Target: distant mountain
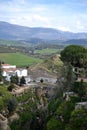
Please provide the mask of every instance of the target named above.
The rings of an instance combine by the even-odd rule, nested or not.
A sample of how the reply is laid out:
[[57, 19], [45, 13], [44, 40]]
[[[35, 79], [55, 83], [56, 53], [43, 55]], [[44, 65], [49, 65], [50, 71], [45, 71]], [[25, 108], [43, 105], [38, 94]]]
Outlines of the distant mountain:
[[87, 39], [73, 39], [66, 41], [65, 41], [61, 43], [66, 45], [67, 43], [67, 45], [70, 44], [80, 44], [86, 46], [87, 46]]
[[60, 43], [68, 41], [72, 39], [73, 39], [81, 41], [78, 39], [82, 39], [83, 40], [87, 38], [87, 33], [79, 33], [65, 32], [60, 30], [49, 28], [33, 27], [32, 28], [30, 27], [21, 26], [12, 24], [6, 22], [2, 22], [1, 20], [0, 25], [0, 39], [13, 40], [19, 40], [32, 43], [42, 43], [51, 42], [55, 43], [62, 42]]

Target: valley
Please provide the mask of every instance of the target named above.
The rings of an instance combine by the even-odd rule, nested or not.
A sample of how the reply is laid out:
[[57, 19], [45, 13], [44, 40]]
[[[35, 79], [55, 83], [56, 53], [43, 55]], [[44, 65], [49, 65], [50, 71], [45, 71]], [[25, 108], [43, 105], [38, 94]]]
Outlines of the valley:
[[[87, 34], [85, 33], [76, 33], [76, 34], [69, 32], [62, 32], [62, 31], [49, 28], [32, 28], [15, 25], [3, 22], [0, 22], [0, 28], [1, 26], [0, 35], [0, 130], [86, 130], [87, 126], [87, 78], [87, 42], [86, 38]], [[4, 31], [3, 35], [1, 30], [5, 30], [6, 27], [8, 31], [9, 30], [8, 34]]]
[[[19, 77], [16, 75], [12, 75], [12, 73], [16, 74], [11, 71], [11, 77], [10, 80], [6, 80], [6, 78], [2, 76], [1, 72], [0, 75], [0, 115], [0, 129], [3, 130], [21, 130], [53, 130], [51, 129], [58, 130], [72, 130], [77, 127], [83, 129], [83, 124], [82, 122], [80, 126], [77, 124], [75, 124], [76, 120], [75, 119], [77, 118], [79, 124], [80, 120], [78, 117], [78, 113], [80, 114], [81, 118], [81, 122], [83, 121], [84, 112], [85, 114], [84, 120], [86, 120], [87, 114], [86, 115], [87, 91], [87, 83], [85, 79], [87, 78], [87, 74], [85, 64], [87, 63], [86, 59], [82, 61], [76, 59], [80, 59], [79, 55], [81, 51], [81, 58], [87, 55], [87, 51], [84, 47], [76, 45], [70, 45], [61, 50], [60, 54], [57, 52], [53, 54], [53, 52], [49, 56], [47, 55], [43, 58], [40, 60], [40, 64], [36, 57], [36, 61], [38, 62], [33, 62], [33, 58], [35, 57], [35, 53], [30, 61], [28, 55], [19, 53], [1, 53], [0, 56], [2, 57], [7, 56], [7, 62], [14, 65], [14, 63], [19, 67], [24, 67], [20, 69], [22, 70], [27, 64], [28, 60], [28, 64], [32, 62], [26, 69], [28, 73], [26, 74], [28, 75], [23, 78]], [[3, 122], [2, 118], [6, 120], [3, 126]], [[6, 63], [2, 63], [3, 66], [7, 66]], [[26, 64], [23, 64], [24, 60]], [[9, 65], [9, 66], [13, 67], [15, 66]], [[73, 116], [73, 112], [75, 116], [74, 118]], [[1, 69], [0, 73], [1, 71], [2, 73], [2, 67]], [[86, 124], [84, 126], [86, 129]], [[9, 61], [8, 59], [10, 59], [10, 63]], [[68, 58], [67, 56], [68, 53]], [[22, 56], [22, 61], [21, 59]], [[72, 119], [72, 124], [71, 122]]]

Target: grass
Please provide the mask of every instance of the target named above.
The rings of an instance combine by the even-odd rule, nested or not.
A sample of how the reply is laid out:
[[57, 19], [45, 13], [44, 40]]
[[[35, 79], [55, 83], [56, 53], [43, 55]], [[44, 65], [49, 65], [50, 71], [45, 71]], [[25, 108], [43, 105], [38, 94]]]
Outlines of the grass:
[[48, 49], [37, 50], [34, 52], [41, 54], [51, 54], [59, 52], [58, 53], [61, 51], [59, 49], [55, 49], [47, 48]]
[[0, 85], [0, 96], [3, 96], [3, 98], [11, 96], [12, 95], [8, 92], [7, 87], [6, 85]]
[[60, 58], [58, 54], [54, 54], [56, 55], [50, 57], [46, 59], [42, 62], [32, 67], [32, 70], [35, 71], [40, 70], [38, 69], [45, 71], [49, 73], [55, 71], [60, 70], [60, 69], [63, 65], [63, 63]]
[[0, 112], [1, 112], [5, 109], [7, 108], [7, 104], [9, 99], [12, 95], [8, 92], [6, 85], [0, 85]]
[[38, 58], [36, 58], [29, 56], [19, 53], [0, 53], [0, 60], [5, 62], [6, 63], [18, 66], [25, 66], [34, 64], [42, 62], [42, 60]]

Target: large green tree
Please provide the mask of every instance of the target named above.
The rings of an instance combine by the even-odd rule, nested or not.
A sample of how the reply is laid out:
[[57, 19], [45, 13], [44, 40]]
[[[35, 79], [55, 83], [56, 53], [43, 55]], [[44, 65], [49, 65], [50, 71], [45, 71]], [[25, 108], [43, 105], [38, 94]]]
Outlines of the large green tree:
[[70, 122], [66, 129], [67, 130], [87, 130], [87, 110], [83, 108], [82, 109], [78, 109], [73, 111], [71, 115]]
[[62, 52], [61, 50], [61, 60], [65, 63], [70, 63], [74, 66], [79, 67], [86, 67], [87, 65], [87, 49], [82, 46], [78, 45], [70, 45], [66, 47], [65, 48]]
[[80, 82], [74, 82], [74, 84], [72, 86], [72, 92], [73, 90], [76, 94], [77, 93], [81, 100], [82, 102], [82, 98], [86, 95], [86, 85], [83, 81], [82, 79]]

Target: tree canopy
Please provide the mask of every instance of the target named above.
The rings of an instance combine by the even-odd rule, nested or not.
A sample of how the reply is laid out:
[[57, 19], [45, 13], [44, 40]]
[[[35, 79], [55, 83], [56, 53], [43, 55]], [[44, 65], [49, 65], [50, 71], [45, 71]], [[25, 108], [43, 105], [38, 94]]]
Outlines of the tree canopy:
[[24, 76], [22, 76], [20, 80], [20, 85], [26, 84], [26, 81]]
[[68, 128], [65, 130], [86, 130], [87, 128], [87, 110], [83, 108], [75, 110], [71, 113], [71, 115], [70, 122]]
[[61, 60], [66, 63], [71, 63], [73, 66], [78, 67], [85, 67], [87, 64], [87, 49], [82, 46], [78, 45], [71, 45], [67, 46], [62, 52], [61, 50]]

